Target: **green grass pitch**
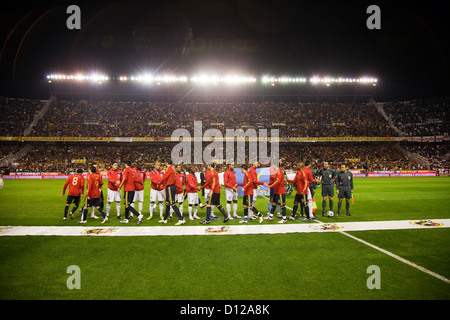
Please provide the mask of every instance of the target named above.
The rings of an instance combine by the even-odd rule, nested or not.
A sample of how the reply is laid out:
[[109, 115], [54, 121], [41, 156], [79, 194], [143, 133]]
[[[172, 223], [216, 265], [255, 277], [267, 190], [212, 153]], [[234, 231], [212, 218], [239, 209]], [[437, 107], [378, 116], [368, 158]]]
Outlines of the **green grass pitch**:
[[[338, 232], [330, 233], [300, 233], [296, 234], [133, 237], [59, 237], [55, 236], [11, 237], [0, 237], [0, 299], [87, 299], [216, 300], [260, 300], [343, 299], [347, 300], [404, 299], [448, 300], [450, 296], [450, 284], [442, 281]], [[403, 178], [355, 178], [354, 205], [349, 209], [352, 215], [330, 218], [320, 216], [322, 209], [320, 188], [316, 189], [317, 214], [322, 222], [332, 222], [450, 218], [450, 179], [446, 177]], [[31, 225], [50, 226], [77, 225], [78, 212], [73, 220], [62, 221], [66, 196], [61, 196], [64, 180], [6, 180], [4, 188], [0, 192], [0, 226], [17, 225]], [[450, 279], [450, 230], [446, 228], [370, 231], [348, 232], [353, 235]], [[81, 290], [68, 290], [66, 283], [69, 275], [66, 268], [71, 265], [79, 266], [81, 273]], [[366, 269], [373, 264], [380, 268], [381, 289], [368, 289], [367, 280], [370, 275]], [[123, 226], [115, 217], [115, 207], [113, 204], [107, 226]], [[263, 213], [267, 213], [267, 199], [259, 196], [256, 207]], [[149, 187], [147, 183], [145, 190], [144, 215], [148, 217]], [[142, 226], [160, 226], [157, 215], [151, 220], [143, 220]], [[101, 226], [101, 220], [88, 219], [86, 226]], [[287, 198], [287, 206], [292, 208], [294, 194]], [[211, 225], [221, 225], [222, 215], [216, 210], [219, 219]], [[244, 214], [239, 197], [238, 215]], [[199, 225], [199, 221], [187, 221], [185, 225]], [[204, 218], [206, 209], [199, 209], [199, 215]], [[166, 225], [172, 225], [179, 220], [175, 217]], [[333, 211], [337, 211], [337, 199], [335, 195]], [[136, 226], [136, 220], [131, 220], [128, 226]], [[186, 202], [183, 215], [187, 216]], [[222, 195], [221, 200], [225, 208], [225, 200]], [[231, 226], [239, 221], [229, 221]]]

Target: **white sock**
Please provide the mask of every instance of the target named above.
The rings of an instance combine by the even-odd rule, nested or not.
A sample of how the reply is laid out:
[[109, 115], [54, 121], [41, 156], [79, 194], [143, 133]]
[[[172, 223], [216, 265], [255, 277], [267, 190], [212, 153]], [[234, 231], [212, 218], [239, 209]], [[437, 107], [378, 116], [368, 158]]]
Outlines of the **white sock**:
[[154, 206], [154, 204], [150, 203], [149, 208], [150, 216], [153, 216]]
[[237, 214], [237, 203], [233, 203], [233, 216], [236, 216]]
[[194, 208], [194, 216], [197, 216], [198, 209], [198, 205], [195, 205]]

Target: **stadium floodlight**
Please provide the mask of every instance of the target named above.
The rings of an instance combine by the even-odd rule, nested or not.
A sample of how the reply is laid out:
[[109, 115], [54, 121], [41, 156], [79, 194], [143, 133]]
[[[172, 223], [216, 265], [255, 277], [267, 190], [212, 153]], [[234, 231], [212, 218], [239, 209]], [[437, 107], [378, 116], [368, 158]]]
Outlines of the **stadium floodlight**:
[[89, 80], [93, 82], [99, 82], [109, 80], [109, 77], [103, 74], [94, 73], [90, 75], [80, 74], [50, 74], [45, 77], [49, 80]]
[[[202, 84], [217, 85], [220, 83], [233, 85], [235, 84], [239, 85], [256, 83], [257, 79], [254, 76], [234, 74], [225, 75], [203, 74], [199, 74], [191, 76], [167, 74], [159, 75], [155, 74], [146, 73], [144, 74], [128, 76], [124, 75], [112, 78], [121, 82], [125, 82], [129, 81], [150, 84], [158, 84], [185, 83], [190, 81], [195, 84]], [[276, 84], [287, 85], [296, 85], [309, 83], [315, 85], [324, 85], [328, 86], [336, 84], [376, 85], [378, 81], [376, 77], [365, 76], [357, 78], [343, 77], [322, 76], [314, 75], [308, 78], [300, 76], [289, 76], [285, 75], [276, 77], [269, 75], [263, 75], [259, 81], [263, 84], [269, 84], [273, 86]], [[71, 74], [53, 73], [46, 75], [47, 81], [56, 80], [63, 80], [102, 82], [111, 79], [106, 75], [100, 73], [82, 74], [84, 73]]]

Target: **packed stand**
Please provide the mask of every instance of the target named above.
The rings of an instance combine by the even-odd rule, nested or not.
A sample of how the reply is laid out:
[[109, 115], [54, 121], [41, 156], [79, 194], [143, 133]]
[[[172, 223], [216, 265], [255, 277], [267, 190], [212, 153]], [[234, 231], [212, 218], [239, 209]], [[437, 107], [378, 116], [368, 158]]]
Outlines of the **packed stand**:
[[225, 134], [226, 129], [270, 129], [279, 128], [279, 137], [333, 137], [356, 136], [386, 137], [396, 135], [374, 106], [366, 104], [292, 103], [236, 104], [164, 103], [158, 102], [112, 102], [108, 101], [96, 102], [79, 101], [74, 103], [67, 101], [57, 101], [51, 105], [44, 117], [39, 122], [30, 135], [40, 137], [170, 137], [175, 129], [180, 128], [188, 129], [193, 134], [194, 121], [202, 121], [203, 132], [210, 128], [217, 128]]
[[30, 125], [34, 119], [35, 115], [44, 107], [44, 103], [36, 99], [20, 99], [16, 98], [0, 97], [0, 111], [1, 115], [0, 122], [0, 137], [14, 137], [23, 136], [24, 132]]
[[450, 122], [450, 98], [438, 98], [440, 99], [418, 100], [399, 102], [391, 102], [384, 105], [384, 110], [391, 118], [395, 126], [403, 132], [407, 136], [424, 136], [447, 135], [449, 134]]

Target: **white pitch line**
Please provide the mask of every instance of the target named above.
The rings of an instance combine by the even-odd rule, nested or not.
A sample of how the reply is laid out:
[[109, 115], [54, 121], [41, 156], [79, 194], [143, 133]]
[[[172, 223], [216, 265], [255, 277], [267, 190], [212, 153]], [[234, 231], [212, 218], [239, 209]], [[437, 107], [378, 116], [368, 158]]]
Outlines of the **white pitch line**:
[[400, 261], [417, 269], [432, 276], [449, 284], [450, 284], [450, 280], [436, 273], [416, 264], [393, 253], [370, 243], [354, 236], [342, 231], [341, 233], [355, 240], [375, 249]]

